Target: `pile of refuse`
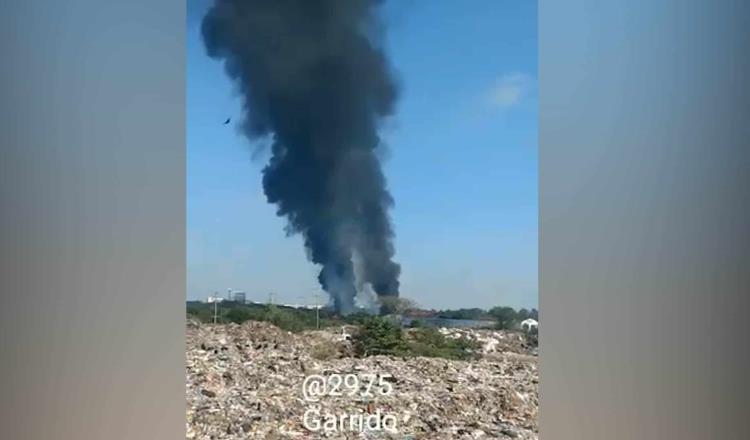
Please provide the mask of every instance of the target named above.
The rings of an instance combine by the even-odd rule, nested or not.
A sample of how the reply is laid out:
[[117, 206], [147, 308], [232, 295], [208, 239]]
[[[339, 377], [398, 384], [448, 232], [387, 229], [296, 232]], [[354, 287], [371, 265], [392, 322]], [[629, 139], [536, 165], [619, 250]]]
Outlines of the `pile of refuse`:
[[[251, 321], [241, 324], [201, 324], [191, 320], [187, 326], [187, 413], [187, 438], [199, 440], [238, 439], [418, 439], [538, 439], [538, 358], [524, 344], [522, 334], [498, 333], [469, 330], [462, 336], [452, 330], [440, 330], [449, 337], [473, 337], [482, 342], [486, 355], [466, 362], [436, 358], [377, 356], [358, 358], [352, 356], [350, 330], [337, 328], [293, 334], [266, 323]], [[375, 375], [385, 380], [391, 392], [364, 396], [360, 393], [321, 397], [315, 402], [308, 401], [303, 391], [304, 379], [311, 375], [334, 375]], [[352, 430], [342, 424], [335, 430], [311, 430], [305, 421], [308, 414], [359, 415], [390, 414], [397, 423], [397, 430]]]
[[445, 336], [449, 338], [463, 338], [480, 343], [482, 353], [486, 355], [492, 353], [504, 353], [511, 352], [525, 354], [537, 355], [537, 347], [532, 344], [524, 333], [501, 330], [471, 329], [454, 328], [441, 328], [437, 330]]

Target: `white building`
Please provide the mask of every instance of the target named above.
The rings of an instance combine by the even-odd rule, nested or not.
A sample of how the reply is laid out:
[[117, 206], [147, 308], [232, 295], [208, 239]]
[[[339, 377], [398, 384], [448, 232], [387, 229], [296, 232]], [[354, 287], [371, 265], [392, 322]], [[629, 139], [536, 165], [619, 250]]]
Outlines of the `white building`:
[[537, 321], [533, 319], [529, 318], [521, 322], [521, 328], [525, 331], [531, 331], [532, 329], [533, 328], [538, 330], [538, 321]]

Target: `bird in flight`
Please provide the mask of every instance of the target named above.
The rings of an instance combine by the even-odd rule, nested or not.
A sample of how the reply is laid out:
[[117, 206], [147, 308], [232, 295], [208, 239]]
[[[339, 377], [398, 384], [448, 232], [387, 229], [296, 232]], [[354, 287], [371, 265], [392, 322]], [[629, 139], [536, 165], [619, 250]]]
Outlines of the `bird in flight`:
[[224, 125], [226, 125], [230, 123], [231, 120], [231, 116], [229, 119], [228, 117], [224, 123]]

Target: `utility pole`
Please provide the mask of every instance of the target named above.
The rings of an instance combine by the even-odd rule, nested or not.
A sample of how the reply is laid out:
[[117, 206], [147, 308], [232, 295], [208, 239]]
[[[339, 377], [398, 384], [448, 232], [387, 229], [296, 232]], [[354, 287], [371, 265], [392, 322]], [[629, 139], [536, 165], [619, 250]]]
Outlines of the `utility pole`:
[[319, 296], [317, 289], [314, 294], [315, 301], [316, 319], [316, 327], [319, 331], [320, 328], [319, 307], [319, 300], [318, 302]]
[[215, 291], [213, 300], [214, 304], [214, 314], [213, 323], [215, 324], [217, 323], [218, 307], [218, 292], [216, 292]]

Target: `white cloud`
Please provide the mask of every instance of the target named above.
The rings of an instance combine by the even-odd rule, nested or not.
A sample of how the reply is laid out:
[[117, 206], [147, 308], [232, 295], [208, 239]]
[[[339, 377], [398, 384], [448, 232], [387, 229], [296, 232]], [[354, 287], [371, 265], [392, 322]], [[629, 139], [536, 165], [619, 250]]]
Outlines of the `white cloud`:
[[529, 76], [522, 73], [512, 73], [499, 77], [489, 92], [489, 101], [493, 106], [503, 108], [509, 108], [519, 103], [532, 84], [532, 80]]

